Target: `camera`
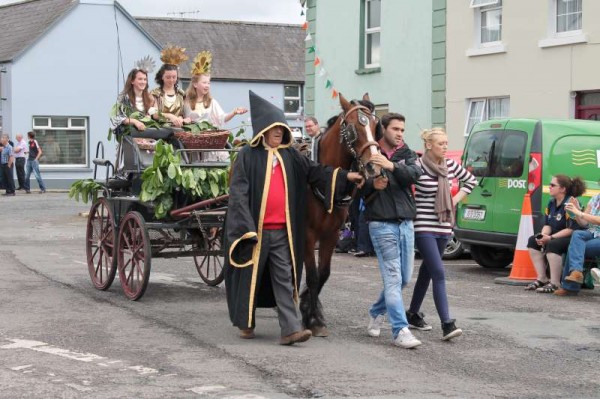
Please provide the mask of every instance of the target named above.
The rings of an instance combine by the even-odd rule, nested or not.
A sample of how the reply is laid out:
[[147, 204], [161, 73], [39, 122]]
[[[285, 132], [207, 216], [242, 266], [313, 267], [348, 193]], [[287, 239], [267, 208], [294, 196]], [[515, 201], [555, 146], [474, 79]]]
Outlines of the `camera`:
[[537, 240], [541, 240], [542, 239], [544, 235], [542, 233], [538, 233], [535, 237]]

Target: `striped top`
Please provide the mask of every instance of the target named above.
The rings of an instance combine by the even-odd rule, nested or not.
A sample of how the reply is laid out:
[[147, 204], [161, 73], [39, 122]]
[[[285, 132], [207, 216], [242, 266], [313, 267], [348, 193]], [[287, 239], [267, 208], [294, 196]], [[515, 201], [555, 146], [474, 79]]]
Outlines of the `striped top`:
[[[414, 223], [414, 229], [415, 233], [451, 234], [453, 226], [449, 223], [440, 223], [437, 216], [434, 211], [435, 199], [438, 187], [438, 180], [437, 176], [426, 168], [419, 159], [418, 163], [422, 168], [424, 173], [419, 178], [415, 184], [415, 198], [417, 210], [417, 214]], [[468, 195], [478, 183], [475, 177], [458, 163], [450, 159], [446, 159], [448, 171], [448, 181], [450, 182], [456, 178], [462, 183], [460, 190], [465, 191]]]

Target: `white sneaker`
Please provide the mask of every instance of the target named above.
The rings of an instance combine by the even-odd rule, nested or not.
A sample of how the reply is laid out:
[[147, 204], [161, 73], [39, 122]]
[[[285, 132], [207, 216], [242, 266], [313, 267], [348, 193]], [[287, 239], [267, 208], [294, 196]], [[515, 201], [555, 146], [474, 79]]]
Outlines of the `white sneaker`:
[[384, 319], [384, 315], [380, 314], [376, 318], [370, 317], [370, 319], [368, 327], [368, 335], [372, 337], [379, 337], [380, 335], [381, 326], [383, 323]]
[[401, 329], [398, 335], [394, 341], [394, 345], [406, 348], [413, 348], [418, 346], [423, 343], [414, 337], [414, 336], [408, 328], [409, 327], [404, 327], [406, 328]]
[[590, 271], [591, 274], [594, 280], [597, 284], [600, 284], [600, 269], [598, 268], [592, 268]]

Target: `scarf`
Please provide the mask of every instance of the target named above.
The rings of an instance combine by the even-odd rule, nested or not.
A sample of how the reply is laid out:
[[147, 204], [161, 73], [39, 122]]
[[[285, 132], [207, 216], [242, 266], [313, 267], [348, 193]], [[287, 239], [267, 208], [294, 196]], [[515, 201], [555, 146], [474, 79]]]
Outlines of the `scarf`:
[[450, 194], [450, 187], [448, 177], [448, 170], [445, 158], [442, 163], [438, 163], [431, 152], [432, 151], [425, 151], [424, 155], [421, 157], [421, 161], [426, 168], [438, 178], [438, 189], [436, 193], [434, 211], [437, 216], [440, 223], [447, 223], [454, 224], [454, 215], [451, 195]]

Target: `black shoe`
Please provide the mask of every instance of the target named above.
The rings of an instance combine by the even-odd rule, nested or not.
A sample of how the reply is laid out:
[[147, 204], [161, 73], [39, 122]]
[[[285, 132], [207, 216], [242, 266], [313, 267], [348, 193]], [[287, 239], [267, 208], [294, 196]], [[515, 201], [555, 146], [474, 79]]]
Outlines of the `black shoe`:
[[354, 254], [358, 252], [358, 250], [356, 248], [352, 248], [347, 251], [350, 254]]
[[356, 257], [368, 257], [373, 255], [373, 253], [372, 252], [358, 251], [352, 254]]
[[443, 334], [442, 340], [446, 341], [459, 336], [462, 335], [462, 330], [456, 327], [455, 323], [455, 319], [452, 319], [447, 322], [442, 322], [442, 326]]
[[13, 196], [17, 195], [13, 192], [9, 193], [5, 193], [1, 195], [5, 196]]
[[421, 312], [415, 313], [409, 312], [411, 311], [406, 311], [407, 320], [409, 324], [409, 328], [416, 329], [422, 331], [427, 331], [432, 330], [432, 326], [426, 323], [424, 319], [424, 314]]
[[31, 194], [31, 191], [30, 190], [26, 190], [26, 194]]
[[19, 187], [15, 189], [18, 191], [24, 190], [24, 188], [23, 187]]

